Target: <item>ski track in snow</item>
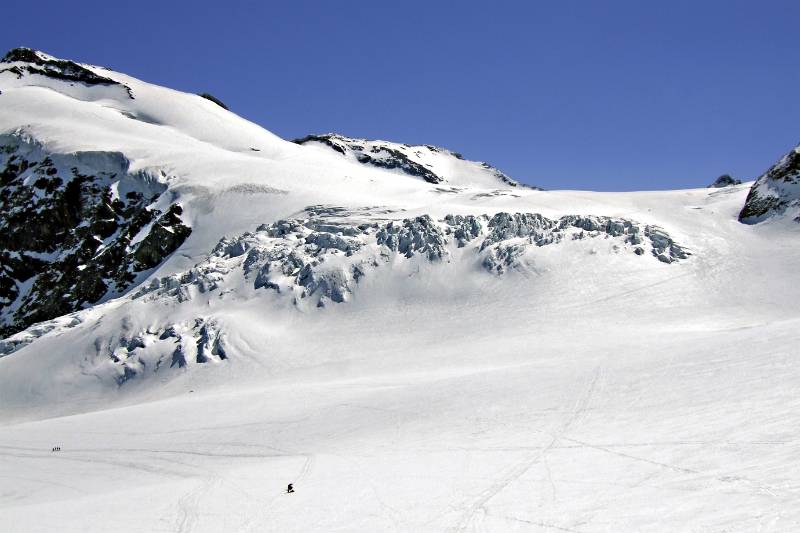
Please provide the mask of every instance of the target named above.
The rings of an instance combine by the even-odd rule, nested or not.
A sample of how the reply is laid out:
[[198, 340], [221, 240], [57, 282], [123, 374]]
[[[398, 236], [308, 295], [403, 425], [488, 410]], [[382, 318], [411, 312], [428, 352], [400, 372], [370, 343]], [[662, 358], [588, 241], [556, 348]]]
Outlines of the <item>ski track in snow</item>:
[[451, 530], [455, 533], [461, 533], [467, 531], [472, 522], [476, 520], [476, 515], [485, 515], [489, 513], [487, 506], [488, 502], [512, 483], [518, 480], [530, 470], [533, 466], [541, 461], [545, 461], [548, 452], [559, 443], [573, 425], [579, 424], [581, 419], [586, 415], [588, 407], [594, 395], [598, 382], [601, 378], [601, 368], [597, 367], [587, 385], [577, 397], [573, 406], [567, 412], [567, 416], [547, 446], [514, 465], [494, 483], [481, 492], [475, 501], [467, 507], [465, 512], [457, 525]]

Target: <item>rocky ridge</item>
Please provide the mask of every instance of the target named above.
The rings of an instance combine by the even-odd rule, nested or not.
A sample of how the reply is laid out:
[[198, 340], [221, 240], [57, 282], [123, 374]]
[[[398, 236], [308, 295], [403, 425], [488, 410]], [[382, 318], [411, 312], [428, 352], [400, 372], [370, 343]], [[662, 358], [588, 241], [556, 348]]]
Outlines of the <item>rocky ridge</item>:
[[39, 51], [28, 48], [16, 48], [9, 51], [0, 61], [0, 75], [4, 73], [14, 75], [18, 79], [30, 76], [39, 76], [60, 82], [79, 83], [89, 86], [110, 86], [122, 88], [130, 99], [134, 98], [131, 88], [124, 84], [105, 76], [98, 74], [88, 66], [67, 60], [59, 59]]
[[539, 188], [522, 184], [485, 162], [467, 162], [461, 154], [442, 148], [430, 145], [413, 145], [374, 140], [350, 138], [333, 133], [319, 135], [311, 135], [292, 141], [301, 145], [316, 143], [326, 146], [345, 157], [349, 157], [360, 163], [384, 169], [396, 169], [408, 175], [420, 178], [431, 184], [441, 184], [447, 182], [448, 178], [443, 171], [439, 170], [434, 162], [435, 156], [447, 156], [466, 163], [471, 163], [497, 180], [498, 184], [510, 187], [521, 187], [540, 190]]

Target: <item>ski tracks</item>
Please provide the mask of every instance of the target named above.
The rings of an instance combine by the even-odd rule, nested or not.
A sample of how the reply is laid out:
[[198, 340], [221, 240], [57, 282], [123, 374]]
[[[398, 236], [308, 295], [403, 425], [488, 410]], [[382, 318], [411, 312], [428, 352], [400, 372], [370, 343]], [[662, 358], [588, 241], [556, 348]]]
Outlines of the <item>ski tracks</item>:
[[210, 491], [218, 482], [218, 478], [205, 478], [198, 482], [195, 487], [184, 494], [178, 501], [179, 516], [176, 528], [176, 533], [188, 533], [192, 531], [198, 520], [200, 503], [202, 496]]
[[314, 465], [316, 460], [314, 454], [308, 454], [301, 470], [293, 483], [299, 483], [303, 481], [307, 476], [312, 469]]
[[535, 465], [544, 459], [551, 449], [557, 446], [561, 439], [570, 429], [587, 417], [591, 403], [597, 392], [598, 384], [602, 382], [603, 372], [602, 366], [597, 366], [592, 374], [587, 385], [582, 390], [551, 440], [546, 446], [508, 468], [497, 480], [481, 492], [465, 511], [456, 525], [448, 530], [453, 533], [461, 533], [467, 531], [474, 522], [481, 522], [488, 513], [486, 506], [488, 502], [512, 483], [521, 477]]
[[[253, 515], [242, 525], [236, 531], [249, 532], [258, 531], [262, 530], [256, 522], [262, 522], [266, 519], [269, 512], [272, 508], [274, 503], [280, 498], [286, 496], [286, 492], [282, 490], [276, 493], [267, 501], [263, 505], [259, 505], [260, 512]], [[306, 479], [316, 463], [316, 458], [314, 454], [298, 454], [299, 457], [305, 457], [304, 462], [298, 474], [291, 482], [300, 489], [299, 484]]]

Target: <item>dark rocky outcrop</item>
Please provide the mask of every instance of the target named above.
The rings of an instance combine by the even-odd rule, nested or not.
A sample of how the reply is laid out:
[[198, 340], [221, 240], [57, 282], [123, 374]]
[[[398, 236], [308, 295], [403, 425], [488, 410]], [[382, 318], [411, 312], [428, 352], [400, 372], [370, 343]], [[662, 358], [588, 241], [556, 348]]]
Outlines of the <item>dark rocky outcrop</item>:
[[742, 181], [734, 178], [727, 174], [723, 174], [717, 178], [714, 182], [710, 184], [707, 188], [720, 188], [737, 185], [741, 185]]
[[[141, 240], [132, 253], [134, 260], [133, 271], [141, 271], [156, 267], [169, 255], [179, 247], [191, 233], [191, 229], [184, 225], [180, 217], [183, 211], [179, 204], [172, 204], [167, 211], [157, 219], [145, 237]], [[156, 214], [157, 210], [148, 212]]]
[[208, 100], [216, 104], [226, 110], [230, 110], [229, 109], [222, 101], [210, 94], [205, 92], [203, 93], [199, 93], [199, 96]]
[[[373, 140], [348, 138], [334, 133], [319, 135], [310, 135], [292, 141], [298, 144], [320, 143], [343, 155], [350, 155], [363, 164], [385, 169], [396, 169], [408, 175], [420, 178], [431, 184], [440, 184], [447, 181], [446, 177], [436, 173], [432, 165], [425, 163], [429, 158], [431, 154], [446, 154], [458, 160], [464, 160], [461, 154], [431, 145], [412, 145]], [[476, 164], [503, 184], [510, 187], [526, 187], [534, 189], [538, 188], [520, 184], [499, 170], [484, 162]]]
[[397, 169], [409, 175], [421, 178], [427, 182], [434, 184], [444, 182], [443, 178], [421, 164], [413, 160], [399, 150], [386, 143], [379, 145], [374, 145], [368, 148], [364, 146], [365, 142], [332, 134], [324, 135], [311, 135], [292, 141], [298, 144], [305, 144], [309, 142], [319, 142], [342, 154], [353, 153], [358, 161], [363, 164], [368, 164], [379, 168], [390, 169]]
[[[9, 51], [0, 62], [0, 73], [8, 72], [20, 78], [26, 75], [40, 75], [51, 79], [73, 83], [81, 83], [88, 86], [118, 86], [124, 88], [130, 98], [134, 98], [131, 89], [127, 86], [110, 78], [100, 75], [83, 65], [67, 60], [58, 59], [38, 51], [27, 48], [16, 48]], [[2, 64], [11, 65], [3, 68]]]
[[152, 205], [166, 188], [154, 178], [144, 173], [131, 173], [126, 159], [120, 153], [86, 152], [71, 154], [46, 153], [35, 141], [18, 136], [0, 135], [0, 284], [0, 337], [4, 337], [35, 323], [63, 315], [97, 302], [109, 295], [120, 294], [129, 288], [139, 274], [158, 265], [184, 241], [191, 231], [181, 220], [181, 207], [177, 204], [169, 205], [163, 213]]
[[800, 151], [800, 145], [791, 151], [756, 180], [751, 188], [744, 205], [739, 215], [739, 221], [748, 224], [756, 224], [772, 217], [791, 213], [795, 220], [800, 221]]

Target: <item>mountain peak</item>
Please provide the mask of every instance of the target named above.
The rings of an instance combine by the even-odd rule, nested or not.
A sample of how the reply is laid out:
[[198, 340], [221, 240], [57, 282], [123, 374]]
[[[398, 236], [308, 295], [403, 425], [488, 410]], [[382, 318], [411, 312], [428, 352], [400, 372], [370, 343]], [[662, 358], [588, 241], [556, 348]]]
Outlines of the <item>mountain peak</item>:
[[16, 47], [7, 52], [0, 62], [5, 63], [21, 62], [32, 63], [40, 65], [50, 61], [58, 61], [58, 59], [53, 56], [37, 50], [25, 47]]
[[723, 174], [717, 178], [714, 182], [707, 186], [707, 188], [720, 188], [737, 185], [741, 185], [742, 181], [734, 178], [728, 174]]
[[0, 74], [7, 72], [13, 74], [19, 79], [29, 76], [41, 76], [59, 81], [76, 82], [89, 86], [102, 85], [110, 86], [115, 85], [125, 87], [129, 96], [133, 97], [130, 88], [110, 78], [98, 74], [87, 65], [77, 63], [73, 61], [60, 59], [40, 51], [24, 47], [11, 49], [0, 61], [0, 64], [8, 64], [12, 66], [5, 68], [0, 68]]

